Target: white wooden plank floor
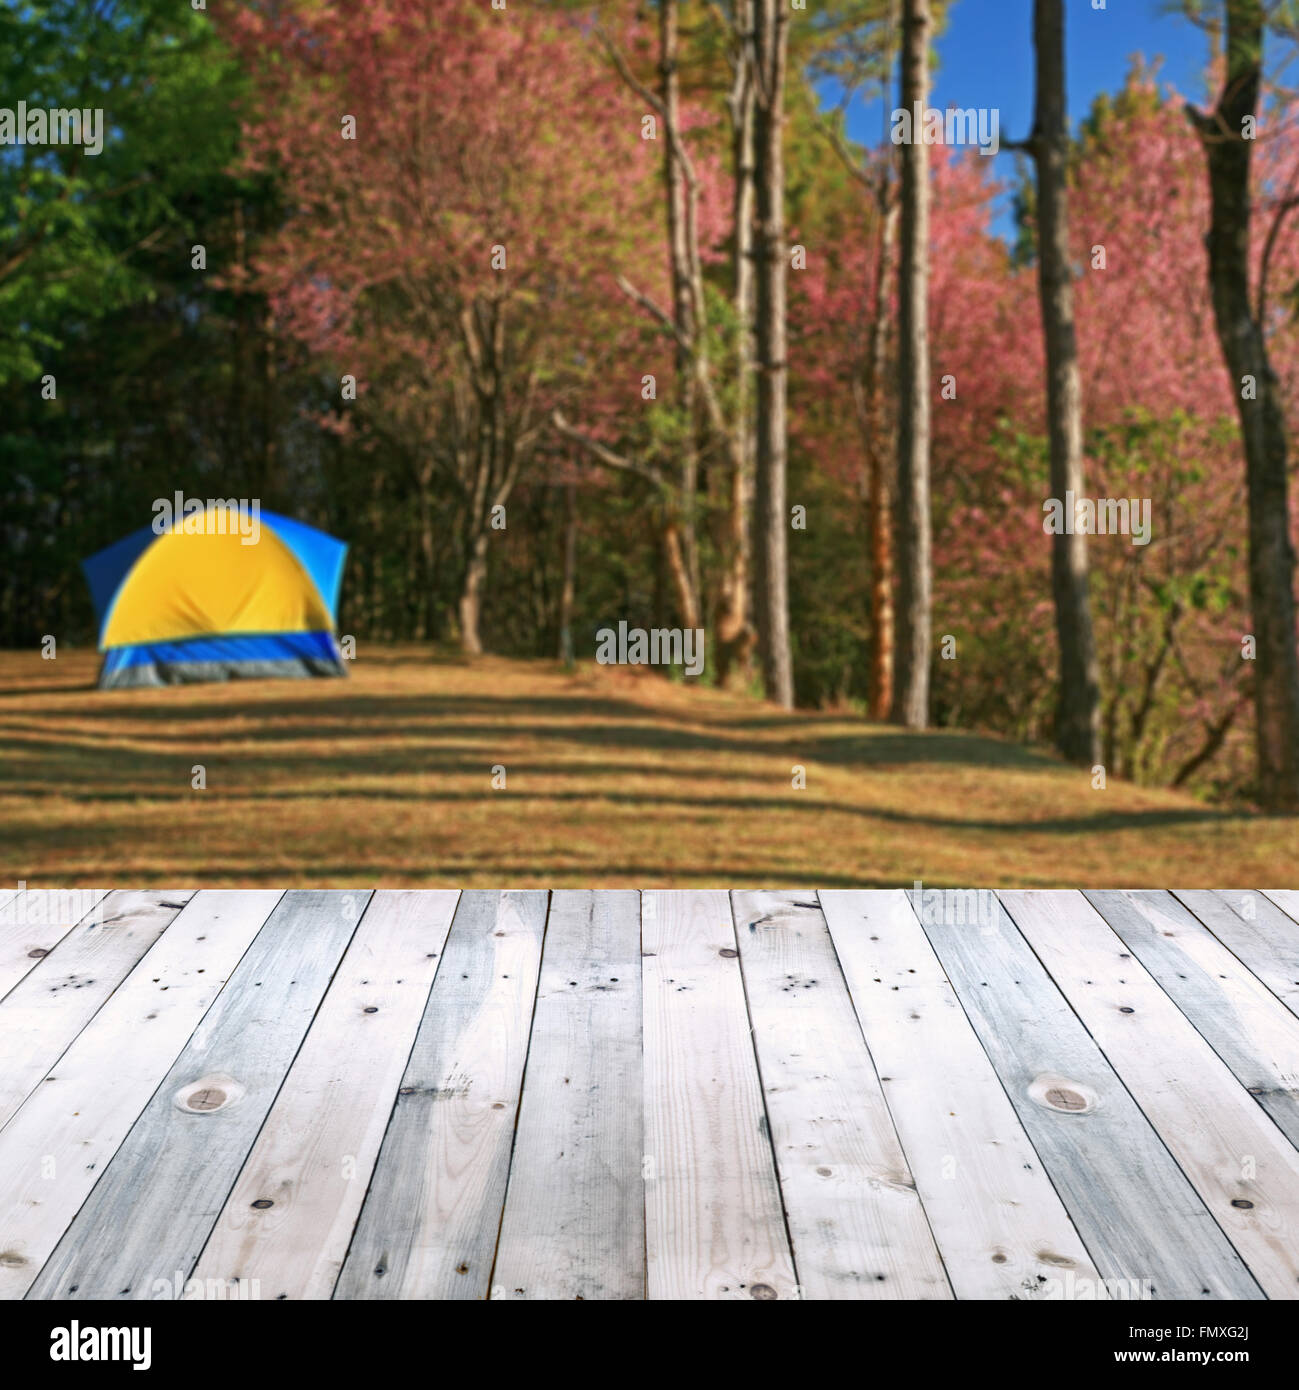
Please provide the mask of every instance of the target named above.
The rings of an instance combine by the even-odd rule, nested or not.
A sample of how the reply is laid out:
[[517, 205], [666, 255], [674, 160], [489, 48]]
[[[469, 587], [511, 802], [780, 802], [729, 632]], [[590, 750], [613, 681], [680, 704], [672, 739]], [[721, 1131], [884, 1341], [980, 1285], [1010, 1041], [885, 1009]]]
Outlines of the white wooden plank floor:
[[911, 899], [899, 892], [711, 892], [113, 892], [80, 923], [10, 915], [0, 931], [0, 1298], [491, 1299], [1299, 1299], [1299, 894], [1014, 892]]

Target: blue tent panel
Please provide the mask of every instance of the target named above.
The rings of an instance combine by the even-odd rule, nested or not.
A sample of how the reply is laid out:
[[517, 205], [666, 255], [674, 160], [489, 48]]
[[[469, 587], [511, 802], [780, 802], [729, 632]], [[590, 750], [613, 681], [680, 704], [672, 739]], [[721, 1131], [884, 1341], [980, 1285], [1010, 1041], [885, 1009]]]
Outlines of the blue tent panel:
[[144, 527], [82, 561], [82, 568], [88, 583], [95, 612], [97, 632], [102, 633], [113, 600], [124, 579], [144, 551], [158, 538], [151, 527]]
[[293, 553], [314, 584], [335, 623], [347, 550], [346, 543], [303, 523], [263, 510], [261, 517]]
[[153, 686], [243, 678], [341, 676], [346, 674], [341, 653], [333, 632], [292, 632], [273, 634], [232, 634], [111, 648], [106, 651], [99, 684], [101, 688]]

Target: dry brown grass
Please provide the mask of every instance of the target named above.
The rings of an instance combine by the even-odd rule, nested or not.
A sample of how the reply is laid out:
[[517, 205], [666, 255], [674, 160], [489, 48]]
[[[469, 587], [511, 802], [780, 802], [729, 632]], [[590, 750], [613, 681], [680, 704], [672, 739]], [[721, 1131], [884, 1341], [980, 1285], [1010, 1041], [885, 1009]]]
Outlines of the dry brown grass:
[[[786, 714], [743, 697], [679, 686], [645, 673], [587, 665], [570, 675], [552, 663], [459, 659], [417, 647], [363, 648], [347, 681], [258, 682], [99, 693], [96, 654], [0, 654], [0, 881], [53, 885], [853, 886], [925, 883], [952, 886], [1294, 886], [1299, 822], [1203, 807], [1186, 796], [1112, 782], [1104, 792], [1045, 752], [970, 733], [911, 734], [837, 714]], [[206, 767], [207, 790], [191, 790], [193, 765]], [[790, 789], [795, 764], [806, 766], [807, 790]], [[496, 763], [507, 768], [507, 789], [491, 788]]]

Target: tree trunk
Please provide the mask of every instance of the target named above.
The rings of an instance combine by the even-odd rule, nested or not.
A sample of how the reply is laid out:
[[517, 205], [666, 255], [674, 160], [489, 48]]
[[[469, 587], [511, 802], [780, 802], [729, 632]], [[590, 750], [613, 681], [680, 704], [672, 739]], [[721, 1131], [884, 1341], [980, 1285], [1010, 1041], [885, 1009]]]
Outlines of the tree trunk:
[[482, 597], [486, 579], [488, 558], [488, 533], [484, 530], [474, 535], [469, 548], [459, 602], [459, 621], [462, 652], [467, 655], [479, 655], [483, 651], [480, 628]]
[[[901, 146], [901, 228], [899, 338], [899, 409], [896, 525], [897, 585], [897, 631], [892, 718], [910, 728], [923, 728], [929, 723], [929, 674], [931, 643], [932, 549], [930, 506], [930, 372], [928, 338], [929, 153], [917, 128], [910, 142]], [[904, 0], [902, 54], [901, 105], [908, 110], [927, 107], [929, 86], [930, 0]]]
[[734, 180], [732, 216], [733, 226], [733, 288], [736, 329], [736, 399], [733, 429], [734, 446], [728, 455], [727, 503], [720, 549], [722, 567], [716, 623], [716, 671], [720, 685], [747, 683], [750, 672], [754, 636], [749, 617], [749, 501], [754, 436], [750, 420], [752, 399], [754, 272], [753, 254], [755, 106], [752, 37], [754, 0], [744, 0], [736, 5], [737, 48], [733, 86], [729, 99]]
[[888, 719], [892, 700], [895, 630], [893, 599], [892, 501], [890, 483], [895, 446], [890, 434], [884, 388], [888, 332], [888, 300], [886, 289], [897, 237], [897, 211], [886, 166], [877, 200], [881, 218], [868, 351], [865, 367], [866, 445], [868, 475], [867, 496], [870, 532], [871, 606], [872, 646], [869, 698], [872, 717], [881, 720]]
[[537, 376], [535, 367], [513, 394], [519, 404], [510, 409], [509, 341], [506, 328], [508, 304], [505, 300], [480, 298], [467, 305], [460, 316], [462, 343], [472, 371], [473, 411], [466, 411], [459, 437], [453, 442], [456, 478], [464, 500], [465, 567], [459, 607], [462, 650], [471, 655], [481, 652], [480, 618], [491, 532], [509, 500], [524, 467], [532, 456], [537, 433], [532, 412]]
[[275, 322], [273, 310], [268, 302], [263, 308], [261, 328], [263, 359], [261, 413], [262, 421], [260, 496], [274, 496], [277, 490], [277, 442], [279, 423], [279, 407], [277, 379]]
[[756, 259], [756, 319], [757, 410], [755, 447], [757, 629], [766, 697], [789, 709], [794, 704], [788, 606], [786, 473], [787, 463], [787, 345], [783, 133], [785, 71], [788, 42], [788, 19], [783, 0], [755, 0], [756, 119], [755, 123]]
[[[1060, 501], [1084, 495], [1082, 391], [1076, 339], [1068, 228], [1067, 195], [1068, 132], [1065, 89], [1063, 0], [1035, 0], [1036, 114], [1031, 147], [1036, 166], [1038, 194], [1039, 290], [1046, 354], [1051, 494]], [[1087, 536], [1060, 531], [1052, 536], [1051, 566], [1059, 655], [1059, 685], [1056, 705], [1055, 742], [1061, 753], [1073, 762], [1090, 766], [1100, 759], [1099, 672], [1089, 605]]]
[[422, 640], [433, 640], [437, 597], [436, 570], [436, 530], [431, 498], [431, 469], [421, 466], [417, 471], [417, 494], [419, 518], [419, 550], [421, 566], [422, 598], [416, 616], [418, 637]]
[[678, 333], [675, 373], [675, 392], [682, 433], [679, 506], [675, 540], [689, 593], [680, 618], [684, 626], [697, 626], [699, 579], [696, 515], [698, 484], [698, 456], [695, 434], [695, 366], [692, 345], [699, 330], [693, 298], [690, 236], [687, 214], [686, 172], [679, 156], [674, 135], [679, 131], [678, 0], [662, 0], [660, 11], [660, 78], [665, 127], [664, 156], [669, 251], [672, 276], [673, 315]]
[[565, 486], [563, 566], [559, 608], [559, 629], [558, 658], [567, 668], [573, 665], [575, 657], [572, 629], [572, 618], [575, 598], [577, 523], [576, 492], [575, 484], [570, 483]]
[[[1299, 810], [1299, 655], [1296, 651], [1295, 608], [1287, 478], [1287, 436], [1278, 380], [1270, 363], [1261, 322], [1265, 306], [1251, 307], [1249, 273], [1252, 138], [1245, 138], [1245, 122], [1256, 117], [1262, 78], [1264, 7], [1260, 0], [1227, 0], [1227, 73], [1215, 112], [1210, 117], [1188, 109], [1206, 151], [1212, 210], [1208, 245], [1209, 275], [1217, 332], [1237, 399], [1246, 462], [1250, 593], [1256, 646], [1254, 688], [1258, 797], [1267, 810]], [[1253, 393], [1246, 392], [1246, 378], [1253, 382]]]
[[691, 582], [687, 557], [679, 526], [676, 521], [669, 519], [662, 529], [663, 552], [668, 566], [680, 622], [684, 628], [698, 628], [702, 625], [700, 612], [697, 603], [697, 593]]

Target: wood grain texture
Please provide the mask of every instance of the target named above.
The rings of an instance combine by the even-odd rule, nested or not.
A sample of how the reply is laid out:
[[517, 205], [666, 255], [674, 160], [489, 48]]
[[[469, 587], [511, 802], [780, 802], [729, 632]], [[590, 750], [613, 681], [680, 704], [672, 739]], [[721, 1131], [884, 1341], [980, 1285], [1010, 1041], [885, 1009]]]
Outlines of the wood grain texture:
[[642, 1299], [645, 1293], [641, 1019], [640, 896], [636, 891], [585, 891], [552, 893], [514, 1150], [492, 1284], [494, 1297], [510, 1299]]
[[93, 891], [76, 900], [75, 915], [68, 915], [68, 896], [52, 890], [6, 890], [0, 897], [0, 1001], [85, 917], [94, 917], [94, 910], [107, 894]]
[[1015, 921], [1268, 1296], [1287, 1299], [1299, 1296], [1299, 1154], [1238, 1082], [1215, 1052], [1081, 893], [1003, 892], [1002, 898]]
[[652, 892], [642, 894], [646, 1148], [646, 1243], [648, 1286], [650, 1298], [794, 1298], [799, 1293], [779, 1195], [727, 893], [720, 891]]
[[1299, 1019], [1228, 950], [1186, 907], [1166, 892], [1106, 892], [1085, 894], [1101, 915], [1293, 1144], [1299, 1147]]
[[857, 1012], [926, 1212], [958, 1298], [1032, 1299], [1058, 1297], [1066, 1279], [1104, 1297], [1105, 1287], [903, 892], [833, 891], [819, 894]]
[[814, 893], [736, 892], [731, 895], [740, 959], [783, 1200], [804, 1297], [816, 1299], [951, 1299], [952, 1292], [859, 1026], [826, 924]]
[[370, 896], [369, 892], [293, 890], [284, 895], [103, 1174], [34, 1285], [29, 1297], [96, 1299], [179, 1297], [315, 1014]]
[[231, 1286], [254, 1281], [263, 1300], [328, 1298], [334, 1287], [392, 1109], [393, 1101], [437, 967], [458, 895], [456, 891], [378, 892], [371, 898], [326, 995], [193, 1271], [195, 1280], [220, 1280]]
[[1219, 892], [1178, 890], [1174, 895], [1258, 978], [1295, 1014], [1299, 1016], [1299, 925], [1284, 908], [1292, 895], [1277, 892], [1268, 894], [1252, 890], [1232, 890]]
[[63, 937], [0, 1002], [0, 1129], [57, 1062], [59, 1057], [163, 932], [193, 894], [162, 891], [108, 893], [99, 911], [93, 911]]
[[1284, 890], [1265, 890], [1263, 895], [1284, 912], [1288, 921], [1282, 922], [1272, 919], [1271, 924], [1274, 935], [1286, 943], [1291, 953], [1291, 959], [1299, 959], [1299, 890], [1288, 889]]
[[543, 891], [466, 891], [461, 898], [443, 960], [406, 1069], [378, 1164], [335, 1294], [339, 1298], [487, 1299], [506, 1186], [542, 950], [548, 895]]
[[1033, 1144], [1104, 1279], [1123, 1282], [1111, 1290], [1116, 1296], [1161, 1299], [1262, 1298], [1261, 1290], [1094, 1041], [995, 897], [981, 925], [941, 920], [944, 914], [920, 911], [921, 924]]
[[280, 897], [278, 891], [211, 891], [195, 896], [61, 1057], [56, 1067], [0, 1133], [0, 1298], [19, 1298], [25, 1294], [118, 1147]]

